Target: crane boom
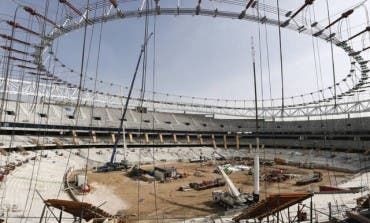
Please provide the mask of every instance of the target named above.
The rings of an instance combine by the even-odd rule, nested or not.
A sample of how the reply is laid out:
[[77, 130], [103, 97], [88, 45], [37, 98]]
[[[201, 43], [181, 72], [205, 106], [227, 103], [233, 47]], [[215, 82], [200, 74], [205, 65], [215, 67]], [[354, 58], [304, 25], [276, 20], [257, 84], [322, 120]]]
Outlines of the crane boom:
[[229, 189], [229, 192], [234, 196], [237, 198], [239, 198], [241, 194], [239, 191], [228, 176], [224, 171], [222, 166], [218, 166], [218, 170], [219, 170]]
[[118, 130], [117, 136], [114, 144], [112, 153], [110, 161], [110, 164], [113, 164], [115, 158], [116, 152], [121, 135], [122, 134], [123, 124], [127, 110], [128, 110], [128, 106], [131, 96], [132, 91], [134, 86], [135, 81], [138, 71], [139, 66], [141, 61], [142, 55], [144, 54], [146, 45], [153, 34], [152, 32], [145, 41], [143, 45], [142, 46], [138, 60], [135, 71], [130, 87], [128, 95], [126, 101], [125, 106], [123, 111], [122, 116], [120, 120], [120, 124]]

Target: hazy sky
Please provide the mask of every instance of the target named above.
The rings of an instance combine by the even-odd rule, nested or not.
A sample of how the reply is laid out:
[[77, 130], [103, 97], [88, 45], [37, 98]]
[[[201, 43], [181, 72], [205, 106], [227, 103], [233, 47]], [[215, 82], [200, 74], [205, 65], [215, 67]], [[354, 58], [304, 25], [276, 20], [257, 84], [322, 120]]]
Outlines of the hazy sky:
[[[270, 98], [270, 86], [267, 65], [268, 59], [270, 62], [272, 98], [279, 98], [281, 89], [279, 48], [277, 27], [264, 26], [245, 21], [197, 16], [158, 16], [156, 22], [156, 57], [155, 90], [172, 94], [227, 99], [253, 99], [253, 85], [251, 50], [251, 37], [253, 36], [256, 49], [259, 98], [261, 95], [261, 80], [260, 63], [262, 63], [262, 88], [265, 98]], [[327, 87], [332, 83], [332, 78], [330, 45], [322, 40], [318, 42], [320, 57], [322, 76], [315, 72], [314, 55], [312, 37], [283, 29], [282, 38], [285, 92], [287, 96], [299, 95], [313, 91], [322, 86]], [[99, 64], [99, 79], [109, 82], [127, 85], [131, 79], [143, 39], [144, 23], [144, 18], [133, 18], [103, 24], [102, 43]], [[58, 42], [58, 50], [54, 49], [58, 58], [64, 63], [78, 72], [81, 65], [83, 30], [81, 29], [60, 38]], [[94, 32], [92, 39], [88, 70], [90, 76], [95, 75], [97, 59], [98, 40], [100, 29], [100, 25], [88, 29], [88, 47], [92, 31]], [[313, 19], [314, 10], [316, 19], [324, 27], [327, 23], [325, 0], [315, 0], [315, 7], [298, 16], [305, 19]], [[338, 80], [344, 78], [350, 70], [349, 60], [340, 49], [335, 48], [334, 53], [335, 59], [336, 75]], [[365, 28], [366, 17], [363, 9], [358, 9], [347, 23], [343, 24], [343, 33], [349, 35], [344, 30], [347, 24], [351, 27], [356, 27], [352, 33]], [[361, 1], [358, 0], [329, 0], [330, 8], [330, 14], [334, 15]], [[8, 20], [16, 5], [10, 0], [0, 0], [0, 17]], [[152, 39], [149, 44], [148, 57], [148, 72], [147, 89], [152, 91], [152, 69], [154, 48]], [[294, 11], [303, 4], [304, 0], [282, 0], [281, 8]], [[18, 2], [35, 6], [39, 11], [43, 11], [45, 1], [23, 0]], [[242, 10], [243, 6], [232, 6], [214, 3], [219, 10]], [[160, 0], [161, 8], [176, 7], [176, 0]], [[127, 3], [121, 0], [121, 8], [138, 8], [138, 1]], [[79, 75], [65, 73], [63, 77], [68, 79], [72, 82], [77, 83]], [[47, 15], [51, 18], [55, 17], [56, 0], [50, 0], [53, 9]], [[196, 7], [196, 0], [187, 0], [182, 3], [188, 7]], [[0, 23], [0, 30], [6, 32], [9, 28], [5, 23]], [[154, 18], [150, 17], [149, 30], [153, 31]], [[258, 28], [261, 28], [261, 49], [259, 49]], [[276, 6], [276, 0], [265, 0], [266, 4]], [[78, 6], [82, 6], [84, 1], [80, 0], [76, 1], [69, 0]], [[270, 54], [266, 55], [266, 31]], [[99, 89], [110, 90], [108, 85], [99, 85]], [[19, 18], [29, 18], [26, 14], [21, 12]], [[28, 21], [20, 19], [18, 22], [26, 25]], [[94, 83], [88, 82], [87, 85], [91, 87]], [[136, 87], [140, 87], [139, 78]], [[258, 57], [261, 51], [262, 60]]]

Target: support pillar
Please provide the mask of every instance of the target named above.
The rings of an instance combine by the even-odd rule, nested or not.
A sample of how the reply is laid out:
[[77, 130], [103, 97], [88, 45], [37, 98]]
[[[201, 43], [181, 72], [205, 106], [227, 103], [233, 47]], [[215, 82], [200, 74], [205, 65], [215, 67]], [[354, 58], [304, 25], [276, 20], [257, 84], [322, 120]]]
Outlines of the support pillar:
[[145, 138], [145, 143], [148, 144], [149, 144], [150, 140], [149, 142], [149, 137], [148, 133], [146, 133], [144, 134]]
[[236, 147], [239, 151], [240, 147], [239, 136], [240, 135], [236, 134], [235, 139], [236, 145]]
[[115, 133], [111, 134], [112, 142], [114, 144], [116, 140], [115, 134], [113, 134]]
[[97, 141], [96, 132], [94, 131], [92, 131], [92, 139], [93, 143], [97, 143]]
[[79, 143], [78, 137], [76, 131], [74, 130], [72, 130], [73, 139], [73, 143], [74, 145], [78, 145]]
[[215, 137], [215, 136], [213, 133], [211, 136], [212, 140], [212, 144], [215, 150], [217, 147]]
[[248, 153], [250, 153], [252, 152], [252, 144], [251, 143], [249, 144]]
[[227, 149], [227, 135], [225, 135], [227, 134], [223, 135], [223, 143], [224, 149]]
[[188, 135], [186, 135], [187, 143], [190, 144], [191, 143], [190, 136]]
[[162, 133], [159, 133], [159, 140], [162, 145], [164, 143], [163, 138], [163, 137]]
[[173, 134], [173, 140], [176, 145], [178, 143], [177, 136], [176, 134]]
[[203, 138], [201, 134], [199, 134], [199, 139], [200, 145], [203, 145], [204, 143]]
[[132, 133], [129, 133], [129, 142], [132, 143], [133, 143], [133, 137]]

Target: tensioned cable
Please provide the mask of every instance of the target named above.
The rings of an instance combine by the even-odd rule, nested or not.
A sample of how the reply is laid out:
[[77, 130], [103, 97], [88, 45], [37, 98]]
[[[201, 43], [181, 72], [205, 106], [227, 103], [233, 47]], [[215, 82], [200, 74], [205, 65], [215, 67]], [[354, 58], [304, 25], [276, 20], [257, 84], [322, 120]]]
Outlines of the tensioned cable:
[[[269, 93], [269, 97], [271, 105], [272, 108], [273, 106], [272, 91], [271, 74], [270, 55], [269, 43], [268, 38], [268, 32], [267, 25], [268, 24], [264, 23], [264, 31], [265, 35], [264, 36], [266, 48], [267, 69], [268, 73], [268, 79]], [[273, 128], [272, 134], [273, 140], [272, 146], [273, 146], [272, 150], [273, 148], [275, 156], [276, 159], [276, 146], [275, 137], [276, 125], [276, 121], [274, 117], [272, 121], [273, 125], [272, 124]], [[267, 183], [265, 180], [265, 196], [266, 198], [268, 193], [267, 188]], [[266, 160], [266, 148], [264, 151], [264, 157]], [[265, 0], [263, 0], [263, 4], [265, 4]], [[264, 12], [264, 16], [266, 16], [266, 12]]]
[[[261, 35], [261, 25], [259, 21], [257, 24], [258, 28], [258, 37], [259, 55], [259, 64], [260, 78], [261, 84], [260, 82], [261, 88], [261, 102], [262, 110], [263, 112], [264, 110], [264, 100], [263, 75], [263, 71], [262, 56], [262, 52]], [[260, 14], [258, 6], [256, 9], [258, 20], [260, 21]], [[264, 114], [264, 111], [263, 113], [263, 118], [265, 118]]]
[[279, 0], [276, 0], [278, 11], [277, 16], [278, 14], [278, 21], [279, 45], [280, 64], [281, 80], [281, 104], [281, 118], [284, 118], [284, 78], [283, 63], [282, 46], [281, 28], [280, 12], [279, 8], [280, 10], [279, 4]]
[[[369, 174], [367, 174], [365, 168], [365, 171], [362, 171], [362, 164], [363, 164], [363, 167], [366, 168], [366, 161], [365, 163], [362, 163], [362, 154], [360, 152], [358, 157], [360, 164], [360, 173], [363, 172], [365, 173], [366, 179], [366, 185], [369, 185]], [[361, 130], [365, 129], [366, 129], [365, 122], [363, 117], [360, 112], [359, 114], [358, 114], [360, 118], [359, 117], [360, 122]], [[365, 148], [363, 144], [361, 144], [361, 136], [359, 136], [357, 140], [358, 143], [357, 144], [358, 149], [363, 150], [365, 153], [366, 151], [366, 146]], [[347, 29], [347, 36], [352, 36], [351, 30], [350, 27], [350, 21], [348, 17], [345, 21], [346, 21]], [[359, 102], [360, 98], [360, 91], [359, 93], [358, 91], [354, 93], [357, 95], [357, 99]], [[361, 174], [361, 187], [363, 184], [363, 178]], [[351, 124], [352, 134], [354, 134], [353, 128], [354, 128]], [[350, 42], [350, 45], [353, 45], [352, 39]], [[355, 140], [356, 140], [355, 136], [354, 139]], [[342, 199], [342, 203], [344, 203]], [[349, 116], [348, 118], [350, 118]], [[359, 131], [361, 132], [363, 131]]]
[[[329, 27], [329, 31], [330, 37], [329, 35], [330, 41], [331, 52], [332, 68], [333, 79], [334, 97], [334, 108], [336, 108], [337, 104], [336, 82], [335, 64], [334, 61], [333, 43], [333, 40], [331, 36], [332, 35], [332, 31], [331, 27]], [[330, 10], [328, 0], [326, 0], [326, 7], [328, 19], [329, 24], [331, 23], [330, 14]]]
[[[70, 159], [72, 154], [71, 150], [67, 150], [69, 151], [65, 168], [64, 173], [66, 173], [69, 166]], [[56, 198], [57, 199], [59, 199], [64, 183], [65, 182], [61, 181], [58, 192]], [[53, 52], [56, 54], [58, 54], [59, 44], [59, 40], [54, 44], [56, 44], [56, 48]], [[54, 61], [53, 65], [52, 74], [55, 74], [56, 65], [56, 61]], [[45, 222], [49, 222], [49, 221], [52, 216], [51, 213], [48, 217], [46, 213], [45, 220], [46, 218]], [[59, 12], [60, 4], [58, 1], [57, 8], [57, 12]], [[63, 115], [61, 111], [61, 117], [60, 122], [62, 125]], [[51, 104], [51, 96], [49, 93], [49, 100], [48, 104]], [[61, 14], [63, 14], [64, 10], [65, 9], [61, 9]], [[55, 20], [55, 22], [58, 18], [58, 15], [57, 13]], [[60, 136], [63, 137], [63, 134]], [[51, 91], [51, 88], [50, 89]]]
[[[264, 94], [263, 75], [263, 71], [262, 52], [262, 44], [261, 29], [261, 25], [262, 24], [258, 23], [258, 36], [259, 56], [259, 64], [260, 78], [261, 84], [260, 82], [261, 88], [261, 93], [262, 101], [261, 99], [262, 105], [262, 114], [263, 120], [265, 120], [264, 103]], [[259, 6], [257, 6], [256, 9], [258, 19], [260, 22], [261, 14], [260, 16]], [[267, 182], [265, 181], [264, 180], [265, 197], [267, 197]], [[266, 148], [264, 148], [263, 151], [264, 160], [266, 160]], [[257, 119], [256, 121], [257, 123], [256, 128], [257, 126], [256, 132], [258, 132], [258, 127], [259, 127], [258, 123], [258, 119], [257, 115], [259, 114], [256, 114]], [[266, 128], [266, 124], [264, 121], [263, 124], [262, 128]], [[256, 102], [254, 103], [257, 103], [257, 97], [255, 98]], [[270, 98], [271, 96], [271, 90], [270, 92]], [[262, 168], [263, 171], [266, 168]], [[266, 56], [269, 57], [269, 55]], [[257, 108], [256, 111], [257, 113]]]
[[[139, 136], [140, 138], [139, 143], [142, 144], [143, 142], [142, 136], [143, 120], [143, 106], [145, 94], [146, 84], [146, 79], [147, 57], [147, 44], [145, 44], [146, 41], [148, 37], [149, 20], [149, 16], [146, 12], [144, 24], [144, 43], [143, 47], [144, 52], [143, 57], [142, 70], [141, 91], [139, 108], [141, 109], [140, 114]], [[141, 198], [140, 197], [141, 193], [140, 186], [140, 180], [138, 176], [137, 176], [136, 182], [137, 180], [137, 220], [140, 221], [140, 202]], [[141, 162], [141, 152], [142, 148], [139, 148], [139, 154], [138, 159], [139, 157], [138, 167], [140, 170]], [[149, 1], [147, 0], [146, 0], [142, 2], [145, 3], [146, 10], [150, 9]]]
[[[19, 103], [20, 99], [22, 96], [21, 91], [25, 74], [25, 72], [23, 71], [21, 71], [21, 83], [18, 88], [17, 92], [15, 108], [15, 114], [13, 118], [13, 122], [15, 122], [18, 120], [19, 114]], [[14, 130], [11, 135], [10, 141], [9, 144], [9, 148], [12, 148], [13, 141], [14, 141], [15, 134]], [[33, 20], [30, 15], [29, 15], [27, 28], [28, 27], [31, 27], [34, 21]], [[6, 116], [5, 111], [9, 110], [8, 109], [8, 101], [5, 105], [6, 108], [4, 110], [4, 121], [6, 120]], [[27, 32], [25, 38], [28, 43], [30, 39], [30, 34], [28, 33]], [[23, 51], [26, 52], [28, 51], [29, 46], [25, 45]], [[24, 55], [21, 57], [24, 59], [28, 56]], [[9, 98], [9, 94], [7, 91], [7, 95], [6, 97], [7, 99]], [[6, 191], [6, 184], [5, 182], [4, 191]], [[13, 72], [12, 71], [12, 76], [14, 76]], [[7, 161], [8, 163], [9, 161], [9, 157]], [[13, 129], [13, 131], [15, 127], [14, 125]]]
[[[152, 101], [155, 101], [156, 78], [156, 63], [157, 57], [156, 59], [157, 54], [156, 51], [157, 21], [157, 16], [155, 13], [154, 17], [153, 26], [153, 34], [154, 32], [153, 41], [153, 51], [152, 72]], [[154, 195], [154, 203], [156, 219], [157, 223], [159, 222], [158, 210], [157, 195], [157, 184], [155, 179], [153, 183]], [[152, 130], [156, 129], [155, 128], [155, 105], [156, 104], [152, 103]], [[152, 150], [153, 158], [153, 165], [154, 169], [156, 165], [156, 158], [155, 153], [156, 155], [155, 145], [155, 141], [154, 139], [152, 140], [153, 144]]]
[[[319, 102], [321, 99], [321, 95], [319, 89], [320, 89], [319, 82], [319, 73], [321, 76], [321, 82], [322, 80], [322, 73], [319, 50], [318, 43], [316, 40], [317, 48], [317, 55], [316, 52], [315, 41], [313, 35], [312, 38], [312, 42], [314, 61], [315, 70], [316, 82], [316, 86], [318, 90], [317, 93]], [[328, 126], [327, 118], [325, 124], [323, 124], [323, 112], [321, 108], [321, 106], [319, 112], [320, 121], [320, 125], [321, 131], [324, 127], [324, 148], [326, 147], [327, 133], [327, 124]], [[312, 8], [313, 12], [313, 22], [312, 20], [311, 11], [309, 11], [310, 20], [310, 24], [312, 24], [316, 20], [315, 15], [315, 9], [314, 4]], [[311, 29], [312, 31], [313, 29], [313, 27], [310, 25]], [[330, 172], [329, 174], [329, 182], [330, 180]], [[315, 150], [317, 149], [315, 148], [314, 148]], [[320, 151], [315, 151], [318, 152]]]
[[[95, 78], [94, 89], [94, 95], [93, 100], [90, 111], [90, 124], [89, 122], [90, 128], [90, 138], [88, 144], [89, 145], [93, 144], [92, 143], [93, 137], [93, 132], [92, 134], [93, 129], [94, 111], [95, 102], [95, 98], [96, 92], [95, 94], [97, 83]], [[86, 63], [85, 74], [83, 83], [83, 87], [85, 86], [86, 80], [86, 76], [89, 65], [93, 40], [95, 28], [95, 24], [93, 24], [91, 32], [90, 37], [87, 59]], [[88, 146], [87, 151], [87, 153], [85, 162], [85, 166], [84, 175], [85, 173], [84, 180], [84, 186], [87, 186], [88, 165], [90, 154], [90, 146]], [[98, 58], [96, 67], [95, 76], [98, 76], [99, 61], [100, 57], [100, 52], [98, 52]], [[101, 43], [102, 29], [100, 29], [99, 38], [99, 49], [100, 51]], [[85, 193], [83, 193], [81, 201], [83, 202], [85, 197]], [[94, 10], [95, 14], [94, 16], [96, 16], [96, 9], [95, 12]], [[88, 9], [89, 5], [87, 5]]]
[[[28, 190], [25, 203], [24, 208], [22, 215], [23, 216], [25, 215], [27, 208], [28, 203], [30, 196], [29, 196], [31, 192], [32, 185], [35, 168], [36, 160], [36, 158], [33, 163], [32, 171], [30, 181], [28, 186]], [[18, 117], [20, 113], [21, 94], [19, 94], [20, 96], [18, 99], [17, 97], [17, 107], [16, 109], [17, 113], [17, 117]], [[23, 80], [22, 78], [22, 82], [19, 88], [19, 91], [22, 91], [23, 85]], [[29, 15], [30, 18], [29, 21], [32, 21], [32, 15]], [[29, 37], [25, 39], [28, 42], [30, 38]], [[29, 26], [32, 30], [32, 26], [29, 25], [28, 28]], [[21, 223], [23, 220], [24, 219], [21, 219]], [[30, 34], [27, 35], [30, 36]], [[27, 52], [26, 49], [25, 52]], [[22, 72], [25, 73], [25, 71]], [[26, 47], [28, 47], [27, 45]]]
[[[13, 132], [10, 140], [10, 144], [9, 147], [11, 147], [13, 139], [14, 139], [14, 134]], [[29, 22], [28, 26], [30, 26], [32, 23], [32, 19], [30, 19]], [[3, 193], [6, 193], [6, 183], [3, 191]], [[16, 12], [14, 16], [14, 22], [16, 18], [17, 17]], [[10, 60], [9, 57], [11, 55], [9, 51], [8, 60]], [[17, 115], [19, 110], [17, 111], [16, 109], [16, 116], [19, 116]], [[17, 108], [19, 104], [17, 101], [16, 108]], [[26, 35], [26, 38], [29, 38], [29, 35]], [[21, 88], [18, 88], [18, 94], [20, 89], [21, 91]], [[13, 31], [12, 36], [14, 36], [15, 32], [14, 33]], [[10, 157], [9, 155], [7, 163], [8, 161], [9, 163], [9, 157]], [[17, 7], [21, 7], [19, 4]], [[7, 101], [5, 106], [7, 107]], [[3, 200], [3, 198], [1, 201], [2, 204]], [[8, 91], [7, 94], [8, 96]], [[7, 95], [6, 97], [8, 97]], [[17, 97], [18, 99], [18, 96]], [[5, 116], [4, 117], [5, 119]]]
[[[337, 105], [337, 88], [336, 83], [335, 64], [333, 46], [332, 29], [333, 28], [329, 27], [330, 48], [331, 58], [331, 63], [333, 82], [333, 91], [334, 105], [335, 113], [338, 113], [338, 110], [336, 109]], [[337, 186], [338, 184], [335, 173], [334, 173], [329, 169], [328, 168], [328, 173], [330, 185], [333, 185], [331, 174], [333, 176], [333, 180], [335, 185]], [[326, 7], [328, 23], [330, 24], [331, 22], [330, 13], [329, 2], [330, 1], [326, 0]], [[334, 167], [334, 160], [336, 156], [334, 151], [330, 151], [331, 157], [330, 155], [331, 161], [328, 157], [326, 160], [328, 166], [329, 162], [329, 160]], [[334, 114], [332, 114], [332, 122], [331, 120], [332, 126], [332, 132], [335, 132], [336, 127], [335, 125], [334, 118]], [[336, 197], [335, 199], [335, 194], [332, 194], [333, 200], [337, 201]], [[325, 116], [326, 120], [326, 123], [328, 123], [328, 115]], [[328, 124], [326, 124], [326, 129], [328, 129]], [[325, 136], [325, 140], [327, 140], [327, 136]], [[332, 156], [333, 152], [334, 154], [334, 159]], [[340, 195], [339, 198], [341, 198]]]
[[[80, 78], [79, 83], [77, 100], [74, 112], [74, 116], [78, 116], [79, 104], [81, 99], [81, 95], [83, 80], [85, 60], [86, 43], [87, 35], [87, 31], [89, 14], [89, 10], [87, 8], [86, 13], [86, 17], [84, 21], [84, 30], [83, 39], [82, 52], [81, 61], [80, 74]], [[87, 5], [89, 5], [90, 1], [91, 0], [87, 0]], [[76, 124], [77, 126], [77, 122], [76, 120]], [[77, 110], [77, 114], [76, 112]]]
[[[43, 152], [41, 150], [41, 153], [37, 169], [36, 174], [35, 184], [31, 199], [30, 205], [28, 210], [27, 217], [29, 216], [32, 208], [38, 182], [39, 178], [40, 169], [41, 169], [42, 156]], [[36, 110], [37, 109], [37, 99], [39, 92], [39, 84], [41, 81], [41, 75], [38, 75], [36, 84], [37, 84], [36, 88], [37, 94], [34, 98], [35, 99], [35, 112]], [[47, 0], [45, 3], [45, 9], [44, 16], [46, 17], [48, 15], [50, 3], [49, 0]], [[44, 23], [41, 24], [41, 21], [40, 23], [42, 36], [45, 36], [46, 28], [46, 22], [44, 19]], [[37, 136], [37, 142], [39, 142], [40, 138], [40, 131], [41, 125], [40, 125], [42, 121], [42, 117], [40, 115], [39, 122], [39, 130]], [[43, 113], [45, 103], [43, 103], [41, 110]], [[49, 66], [51, 65], [49, 61]], [[39, 69], [38, 72], [40, 71]], [[37, 111], [35, 114], [36, 115]]]

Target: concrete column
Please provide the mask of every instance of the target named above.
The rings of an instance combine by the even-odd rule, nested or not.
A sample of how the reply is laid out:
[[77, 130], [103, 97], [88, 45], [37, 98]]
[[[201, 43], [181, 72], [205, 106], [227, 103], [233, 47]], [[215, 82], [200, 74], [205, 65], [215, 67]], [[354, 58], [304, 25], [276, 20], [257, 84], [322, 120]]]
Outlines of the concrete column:
[[237, 133], [235, 137], [236, 147], [237, 149], [241, 149], [240, 148], [239, 136]]
[[159, 133], [159, 140], [162, 145], [164, 142], [162, 133]]
[[250, 142], [248, 152], [249, 153], [253, 152], [252, 151], [252, 144]]
[[114, 144], [116, 140], [114, 132], [112, 135], [111, 133], [112, 143]]
[[224, 149], [227, 149], [227, 135], [223, 135], [223, 143]]
[[186, 135], [186, 139], [188, 144], [190, 144], [191, 143], [190, 136], [188, 135]]
[[145, 138], [145, 143], [148, 144], [149, 144], [149, 137], [148, 133], [146, 133], [144, 134]]
[[212, 144], [215, 149], [217, 148], [216, 142], [214, 134], [211, 135], [212, 140]]
[[176, 145], [178, 143], [177, 136], [176, 134], [173, 134], [173, 140]]
[[57, 139], [55, 139], [55, 144], [56, 144], [58, 148], [62, 148], [63, 146], [63, 144], [61, 140]]
[[200, 145], [203, 145], [204, 144], [202, 135], [200, 133], [199, 135], [199, 139]]
[[78, 145], [79, 143], [78, 137], [76, 131], [74, 130], [72, 131], [73, 139], [73, 143], [74, 145]]
[[129, 133], [129, 142], [132, 143], [133, 143], [133, 137], [132, 133]]
[[93, 143], [96, 143], [97, 142], [96, 133], [95, 131], [92, 131], [92, 139]]

